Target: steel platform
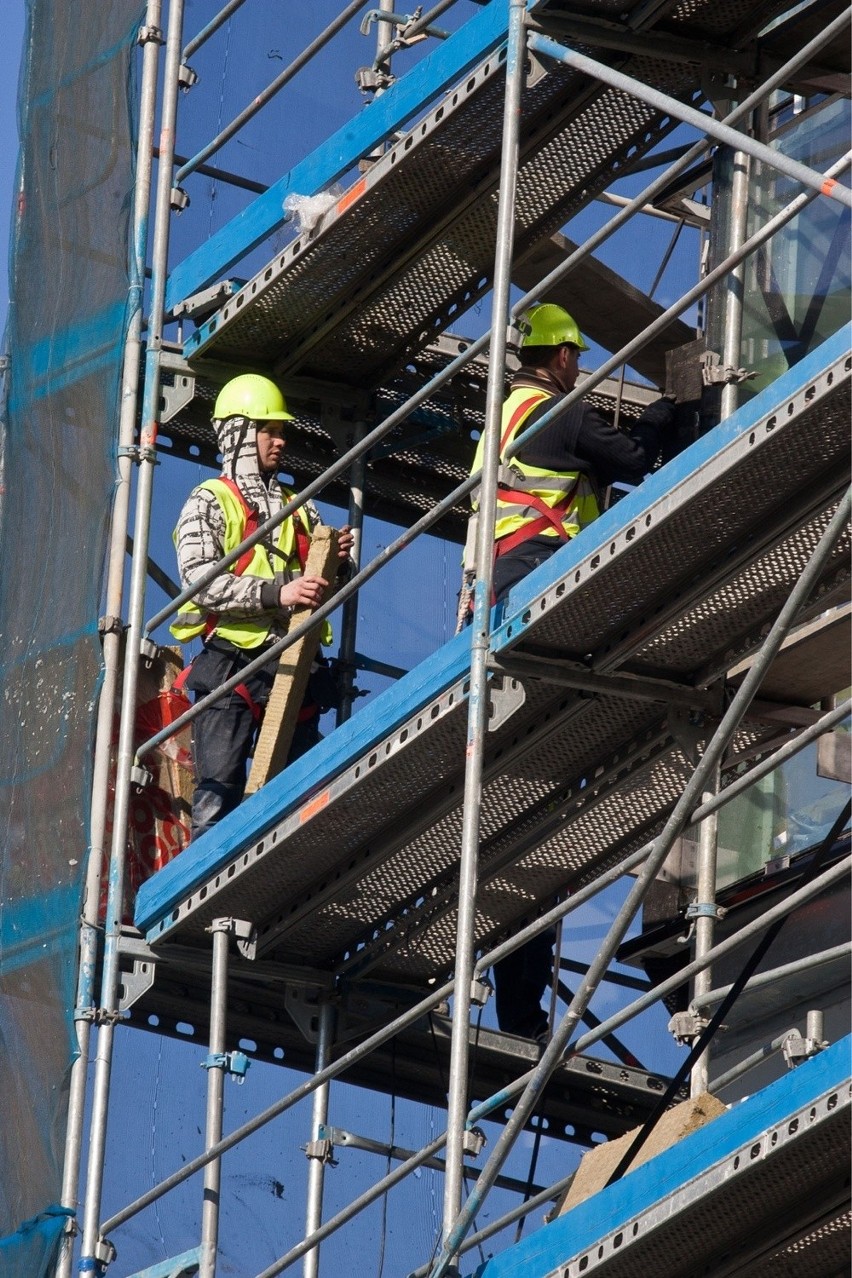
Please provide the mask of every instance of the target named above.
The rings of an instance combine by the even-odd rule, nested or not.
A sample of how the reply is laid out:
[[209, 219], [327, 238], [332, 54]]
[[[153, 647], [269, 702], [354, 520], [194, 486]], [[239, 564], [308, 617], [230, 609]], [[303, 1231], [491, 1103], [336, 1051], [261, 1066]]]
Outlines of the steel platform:
[[798, 1278], [845, 1278], [849, 1270], [850, 1237], [849, 1184], [850, 1038], [846, 1038], [754, 1095], [511, 1248], [476, 1268], [476, 1278], [648, 1278], [723, 1278], [789, 1275]]
[[[584, 690], [561, 687], [548, 679], [495, 675], [484, 775], [477, 946], [488, 946], [657, 832], [691, 773], [690, 759], [719, 711], [719, 680], [758, 644], [800, 573], [847, 484], [849, 464], [849, 330], [841, 331], [723, 424], [652, 476], [518, 586], [495, 612], [492, 645], [494, 663], [551, 660], [552, 679], [579, 679]], [[257, 929], [249, 954], [325, 971], [348, 980], [368, 978], [420, 990], [452, 969], [466, 732], [469, 637], [462, 633], [271, 782], [140, 889], [135, 921], [154, 948], [171, 939], [206, 947], [205, 927], [218, 915], [247, 919]], [[830, 606], [849, 589], [849, 556], [847, 543], [838, 546], [809, 605], [810, 616]], [[744, 721], [728, 765], [778, 736], [779, 722]]]
[[[426, 112], [406, 99], [406, 131], [344, 194], [312, 230], [298, 235], [185, 341], [184, 356], [267, 370], [286, 384], [292, 376], [311, 376], [342, 385], [372, 388], [383, 384], [491, 288], [503, 117], [506, 6], [491, 4], [444, 43], [440, 63], [467, 67], [479, 40], [482, 57]], [[514, 255], [520, 261], [646, 154], [677, 125], [670, 117], [561, 65], [534, 64], [523, 94]], [[688, 103], [697, 98], [701, 65], [730, 69], [732, 56], [756, 54], [755, 34], [779, 6], [748, 0], [674, 0], [625, 8], [621, 0], [587, 0], [586, 5], [529, 5], [543, 26], [578, 12], [611, 32], [614, 26], [630, 35], [632, 52], [604, 49], [598, 54], [631, 75]], [[345, 170], [344, 149], [351, 166], [376, 146], [372, 118], [380, 110], [386, 117], [409, 80], [405, 77], [363, 111], [347, 133], [309, 158], [256, 201], [260, 217], [285, 192], [312, 193]], [[211, 276], [210, 250], [199, 253], [206, 264], [177, 269], [169, 285], [172, 306], [197, 277]], [[251, 208], [220, 234], [222, 259], [231, 261], [254, 215]], [[692, 38], [693, 63], [680, 43], [676, 57], [658, 34]], [[423, 77], [423, 109], [443, 82], [437, 74]]]
[[[234, 953], [229, 964], [228, 1038], [258, 1059], [310, 1074], [316, 1069], [316, 1000], [330, 984], [326, 974], [289, 970], [269, 961], [250, 962]], [[563, 1064], [555, 1071], [528, 1126], [532, 1131], [543, 1125], [549, 1137], [584, 1146], [620, 1135], [647, 1120], [670, 1080], [636, 1067], [583, 1055]], [[159, 946], [156, 955], [136, 939], [125, 935], [123, 945], [124, 980], [129, 984], [135, 976], [131, 963], [147, 964], [149, 974], [156, 965], [156, 981], [127, 1008], [125, 1024], [149, 1031], [156, 1023], [156, 1033], [204, 1045], [209, 1041], [210, 956], [178, 943]], [[450, 1021], [436, 1012], [419, 1020], [388, 1043], [348, 1067], [343, 1081], [427, 1105], [446, 1107], [450, 1061]], [[514, 1036], [472, 1027], [470, 1033], [472, 1070], [469, 1094], [473, 1105], [494, 1096], [535, 1065], [541, 1050], [537, 1044]], [[364, 987], [338, 1000], [337, 1033], [330, 1059], [335, 1060], [392, 1015], [407, 1010], [415, 999], [408, 991]], [[511, 1111], [511, 1100], [493, 1112], [486, 1121], [503, 1124]]]

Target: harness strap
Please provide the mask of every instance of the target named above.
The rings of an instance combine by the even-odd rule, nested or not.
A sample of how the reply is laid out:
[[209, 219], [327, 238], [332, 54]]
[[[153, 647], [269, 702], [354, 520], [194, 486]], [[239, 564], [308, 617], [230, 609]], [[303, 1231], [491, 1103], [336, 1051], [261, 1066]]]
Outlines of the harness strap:
[[245, 683], [239, 683], [232, 691], [244, 700], [250, 711], [256, 724], [261, 720], [263, 713], [263, 707], [258, 704], [252, 697]]

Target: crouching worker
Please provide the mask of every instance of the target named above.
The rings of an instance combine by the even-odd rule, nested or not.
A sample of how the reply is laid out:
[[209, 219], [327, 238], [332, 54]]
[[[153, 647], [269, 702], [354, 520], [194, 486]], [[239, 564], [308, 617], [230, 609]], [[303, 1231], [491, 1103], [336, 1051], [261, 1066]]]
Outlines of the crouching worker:
[[[192, 662], [185, 683], [199, 701], [285, 636], [293, 609], [319, 606], [328, 583], [321, 577], [302, 575], [313, 528], [321, 521], [318, 511], [309, 501], [203, 588], [181, 608], [170, 630], [182, 644], [200, 637], [204, 648]], [[222, 389], [215, 403], [213, 424], [222, 457], [222, 474], [195, 487], [184, 505], [174, 534], [182, 589], [186, 587], [279, 511], [294, 495], [276, 479], [284, 447], [284, 423], [293, 419], [277, 386], [265, 377], [248, 373], [230, 380]], [[276, 661], [249, 676], [231, 692], [201, 712], [192, 724], [195, 777], [191, 832], [194, 840], [240, 804], [246, 786], [246, 769], [275, 676]], [[319, 712], [309, 684], [288, 760], [296, 759], [320, 739], [317, 722]], [[341, 565], [348, 562], [353, 533], [346, 527], [338, 533]], [[332, 642], [328, 622], [323, 624], [322, 643]]]

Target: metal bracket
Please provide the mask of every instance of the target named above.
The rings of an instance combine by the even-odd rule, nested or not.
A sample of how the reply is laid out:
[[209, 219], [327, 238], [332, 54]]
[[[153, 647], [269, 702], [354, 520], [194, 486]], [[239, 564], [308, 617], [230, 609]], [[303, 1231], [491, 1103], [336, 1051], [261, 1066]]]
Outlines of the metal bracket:
[[718, 905], [714, 902], [692, 902], [687, 907], [685, 913], [686, 918], [691, 920], [702, 917], [720, 920], [724, 918], [728, 913], [727, 909]]
[[317, 991], [311, 991], [301, 988], [296, 988], [289, 985], [285, 988], [284, 997], [284, 1003], [285, 1009], [298, 1027], [306, 1041], [310, 1043], [316, 1043], [318, 1036], [318, 1004]]
[[475, 1127], [464, 1131], [462, 1142], [462, 1151], [465, 1156], [469, 1156], [473, 1158], [477, 1158], [486, 1144], [486, 1137], [484, 1132], [479, 1127]]
[[227, 1053], [210, 1053], [200, 1065], [206, 1070], [213, 1069], [223, 1069], [241, 1085], [245, 1081], [245, 1077], [252, 1061], [243, 1052], [234, 1051]]
[[171, 189], [170, 196], [170, 206], [172, 210], [179, 213], [185, 210], [190, 205], [190, 196], [181, 188], [176, 186]]
[[783, 1055], [788, 1068], [792, 1069], [803, 1062], [817, 1055], [829, 1046], [829, 1042], [823, 1038], [823, 1013], [819, 1010], [812, 1010], [807, 1013], [806, 1038], [795, 1028], [785, 1039], [782, 1046]]
[[161, 424], [169, 421], [188, 404], [193, 400], [195, 393], [195, 379], [187, 376], [176, 376], [173, 385], [161, 385], [161, 391], [163, 406], [160, 418]]
[[470, 1002], [476, 1006], [482, 1007], [486, 1004], [492, 993], [492, 986], [489, 981], [473, 979], [471, 983], [470, 994]]
[[120, 974], [121, 990], [119, 1001], [119, 1009], [122, 1013], [127, 1011], [153, 986], [156, 974], [156, 964], [145, 960], [135, 959], [131, 970]]
[[185, 92], [192, 88], [198, 81], [198, 76], [190, 66], [186, 63], [182, 63], [179, 68], [178, 73], [178, 84], [180, 89]]
[[145, 789], [150, 785], [153, 779], [152, 773], [140, 765], [137, 764], [131, 767], [130, 774], [130, 783], [136, 786], [140, 789]]
[[108, 634], [116, 634], [121, 635], [127, 627], [120, 617], [109, 615], [105, 615], [98, 620], [98, 633], [102, 637]]
[[229, 279], [218, 282], [205, 289], [184, 298], [173, 307], [172, 314], [175, 318], [186, 315], [197, 321], [203, 320], [220, 308], [223, 303], [237, 292], [242, 285], [236, 281]]
[[143, 45], [150, 42], [165, 45], [165, 37], [162, 29], [153, 25], [141, 27], [137, 37], [137, 43]]
[[142, 637], [139, 642], [139, 654], [141, 659], [148, 663], [153, 663], [157, 658], [159, 654], [159, 647], [156, 642], [146, 637]]
[[707, 1026], [709, 1019], [689, 1010], [673, 1014], [668, 1024], [668, 1029], [678, 1044], [691, 1044]]
[[489, 684], [489, 711], [487, 727], [489, 732], [497, 731], [506, 721], [522, 707], [526, 699], [525, 690], [520, 680], [510, 677], [492, 679]]
[[357, 70], [354, 77], [359, 90], [363, 93], [377, 93], [390, 87], [395, 81], [395, 76], [377, 70], [371, 67], [362, 67]]
[[325, 1165], [337, 1166], [338, 1162], [334, 1157], [334, 1145], [332, 1140], [327, 1138], [320, 1138], [308, 1143], [303, 1149], [307, 1158], [316, 1160]]
[[234, 938], [238, 952], [244, 957], [250, 959], [255, 959], [256, 929], [250, 920], [236, 919], [229, 916], [214, 919], [205, 929], [206, 933], [211, 933], [224, 931]]
[[757, 377], [757, 371], [743, 368], [736, 369], [731, 366], [722, 366], [720, 357], [716, 352], [707, 351], [700, 358], [702, 379], [703, 384], [708, 387], [721, 384], [741, 383]]
[[674, 708], [670, 708], [667, 713], [667, 726], [673, 737], [690, 763], [697, 765], [700, 759], [698, 748], [699, 743], [707, 736], [707, 730], [694, 713]]

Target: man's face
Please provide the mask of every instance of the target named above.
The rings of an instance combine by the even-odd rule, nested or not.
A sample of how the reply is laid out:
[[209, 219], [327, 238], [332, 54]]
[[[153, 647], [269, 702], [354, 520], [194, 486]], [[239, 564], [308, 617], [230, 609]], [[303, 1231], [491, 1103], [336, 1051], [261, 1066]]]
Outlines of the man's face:
[[256, 443], [259, 468], [264, 472], [274, 472], [279, 469], [281, 458], [285, 445], [283, 432], [284, 423], [271, 421], [258, 425], [256, 433]]
[[579, 369], [579, 349], [574, 346], [565, 344], [559, 348], [558, 366], [559, 374], [558, 379], [562, 388], [567, 392], [573, 389], [577, 380]]

